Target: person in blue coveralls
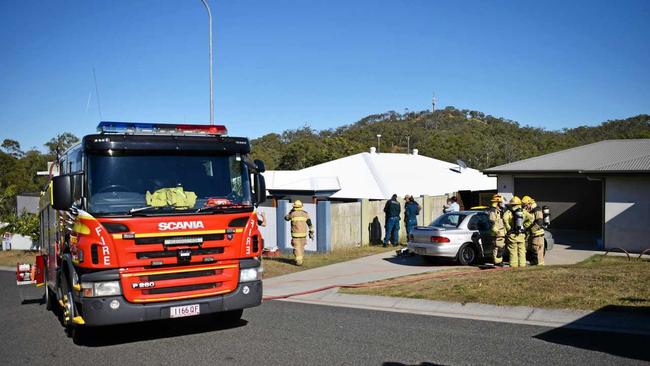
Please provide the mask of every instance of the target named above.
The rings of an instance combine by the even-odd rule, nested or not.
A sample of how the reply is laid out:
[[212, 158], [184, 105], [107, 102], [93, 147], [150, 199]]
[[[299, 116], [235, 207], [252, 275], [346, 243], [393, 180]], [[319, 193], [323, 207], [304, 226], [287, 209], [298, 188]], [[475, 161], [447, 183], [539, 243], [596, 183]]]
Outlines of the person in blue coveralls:
[[385, 206], [384, 211], [386, 215], [386, 226], [385, 224], [386, 234], [383, 243], [383, 247], [387, 247], [389, 240], [393, 246], [397, 246], [398, 242], [400, 223], [400, 218], [401, 206], [397, 199], [397, 195], [393, 194], [390, 200], [387, 201]]
[[407, 236], [411, 233], [412, 229], [417, 225], [417, 216], [420, 211], [420, 206], [415, 200], [413, 196], [409, 196], [405, 204], [405, 217]]

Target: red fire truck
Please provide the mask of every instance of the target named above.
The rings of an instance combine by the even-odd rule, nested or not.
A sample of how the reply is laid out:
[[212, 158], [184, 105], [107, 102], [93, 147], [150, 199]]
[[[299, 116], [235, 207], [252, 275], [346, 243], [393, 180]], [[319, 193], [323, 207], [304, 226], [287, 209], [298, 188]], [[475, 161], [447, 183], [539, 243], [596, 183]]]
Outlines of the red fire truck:
[[219, 318], [229, 321], [241, 319], [243, 309], [260, 305], [262, 297], [261, 266], [259, 259], [263, 245], [256, 214], [256, 206], [265, 201], [264, 164], [249, 157], [250, 147], [248, 138], [228, 137], [225, 126], [155, 124], [120, 122], [100, 122], [97, 134], [85, 136], [80, 143], [62, 154], [58, 161], [59, 174], [53, 177], [41, 201], [41, 246], [44, 258], [45, 300], [49, 309], [60, 306], [64, 325], [72, 333], [86, 327], [219, 313]]

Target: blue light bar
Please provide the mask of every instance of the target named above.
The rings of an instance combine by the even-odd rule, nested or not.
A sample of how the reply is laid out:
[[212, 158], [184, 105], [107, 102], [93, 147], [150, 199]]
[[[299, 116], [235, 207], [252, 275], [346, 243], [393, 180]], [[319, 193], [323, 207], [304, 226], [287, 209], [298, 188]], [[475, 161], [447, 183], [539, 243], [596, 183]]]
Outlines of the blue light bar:
[[102, 121], [97, 125], [97, 131], [103, 134], [126, 134], [149, 135], [215, 135], [219, 136], [228, 134], [225, 126], [221, 125], [205, 125], [183, 124], [142, 123], [136, 122], [124, 122]]

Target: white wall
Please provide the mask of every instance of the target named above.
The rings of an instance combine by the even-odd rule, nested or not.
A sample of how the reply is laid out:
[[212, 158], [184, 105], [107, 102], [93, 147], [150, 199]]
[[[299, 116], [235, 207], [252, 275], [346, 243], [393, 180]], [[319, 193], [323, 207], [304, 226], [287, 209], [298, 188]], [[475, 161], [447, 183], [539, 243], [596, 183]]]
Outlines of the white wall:
[[266, 226], [264, 227], [260, 226], [260, 231], [264, 240], [264, 248], [272, 248], [278, 246], [277, 240], [276, 227], [276, 213], [277, 209], [269, 205], [264, 205], [257, 208], [258, 213], [264, 213], [266, 217]]
[[497, 192], [504, 197], [505, 200], [508, 201], [513, 197], [514, 191], [514, 175], [505, 175], [499, 174], [497, 177]]
[[607, 177], [605, 185], [605, 249], [620, 247], [630, 251], [639, 252], [650, 248], [650, 177]]
[[30, 250], [35, 249], [34, 246], [35, 244], [29, 236], [24, 236], [17, 234], [13, 234], [10, 239], [6, 240], [6, 239], [2, 241], [2, 250]]

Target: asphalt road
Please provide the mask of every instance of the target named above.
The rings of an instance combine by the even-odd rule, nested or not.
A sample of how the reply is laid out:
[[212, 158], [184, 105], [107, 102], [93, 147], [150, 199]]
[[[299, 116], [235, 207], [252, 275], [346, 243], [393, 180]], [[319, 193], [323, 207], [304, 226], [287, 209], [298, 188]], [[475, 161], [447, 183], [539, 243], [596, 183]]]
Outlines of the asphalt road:
[[209, 317], [204, 317], [103, 328], [90, 334], [86, 341], [78, 345], [68, 338], [55, 315], [39, 303], [42, 290], [31, 287], [16, 287], [12, 273], [0, 271], [0, 360], [3, 365], [297, 365], [375, 365], [538, 364], [562, 365], [567, 364], [601, 365], [647, 364], [650, 358], [648, 337], [549, 328], [354, 309], [271, 301], [244, 313], [244, 318], [237, 326], [225, 328]]

